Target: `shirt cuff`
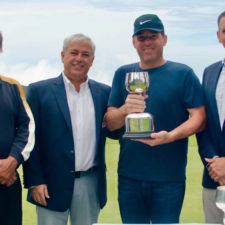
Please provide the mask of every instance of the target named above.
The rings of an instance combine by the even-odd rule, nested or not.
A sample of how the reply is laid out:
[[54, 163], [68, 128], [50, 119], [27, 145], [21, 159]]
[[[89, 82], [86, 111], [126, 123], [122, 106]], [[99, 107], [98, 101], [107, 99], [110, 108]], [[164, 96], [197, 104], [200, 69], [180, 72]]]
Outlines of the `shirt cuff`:
[[[219, 158], [219, 156], [215, 155], [217, 156], [212, 157], [212, 159]], [[210, 164], [208, 162], [206, 165], [206, 168], [208, 168]]]

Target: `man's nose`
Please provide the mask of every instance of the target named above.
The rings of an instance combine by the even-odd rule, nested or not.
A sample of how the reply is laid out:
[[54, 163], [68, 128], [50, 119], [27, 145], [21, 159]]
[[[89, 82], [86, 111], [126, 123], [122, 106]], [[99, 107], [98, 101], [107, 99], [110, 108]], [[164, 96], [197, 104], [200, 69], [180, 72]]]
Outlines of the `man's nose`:
[[77, 54], [75, 58], [76, 58], [77, 61], [81, 61], [82, 59], [82, 54]]

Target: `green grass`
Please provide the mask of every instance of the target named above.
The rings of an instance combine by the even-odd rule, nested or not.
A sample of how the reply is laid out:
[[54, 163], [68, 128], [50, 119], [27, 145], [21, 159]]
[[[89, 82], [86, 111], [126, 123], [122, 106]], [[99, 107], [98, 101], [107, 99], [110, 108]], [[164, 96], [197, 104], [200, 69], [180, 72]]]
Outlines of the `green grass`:
[[[189, 145], [188, 160], [187, 169], [186, 192], [185, 197], [180, 219], [180, 223], [203, 223], [203, 214], [202, 205], [201, 188], [202, 173], [203, 167], [199, 157], [197, 149], [196, 140], [193, 135], [189, 140]], [[111, 140], [107, 140], [106, 150], [107, 172], [107, 183], [108, 201], [106, 205], [100, 214], [99, 219], [99, 223], [121, 223], [117, 198], [117, 167], [119, 152], [119, 145], [117, 141]], [[36, 220], [35, 207], [32, 205], [26, 202], [26, 190], [23, 190], [23, 225], [36, 225]]]

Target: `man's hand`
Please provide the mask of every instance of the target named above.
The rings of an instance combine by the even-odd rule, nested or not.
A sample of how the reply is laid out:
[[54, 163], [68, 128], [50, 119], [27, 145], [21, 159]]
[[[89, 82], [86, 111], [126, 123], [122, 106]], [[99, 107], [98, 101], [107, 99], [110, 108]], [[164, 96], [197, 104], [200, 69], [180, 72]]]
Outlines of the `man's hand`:
[[111, 131], [118, 129], [124, 126], [125, 122], [125, 118], [128, 114], [135, 113], [140, 113], [144, 112], [145, 108], [146, 108], [146, 104], [144, 100], [149, 96], [145, 94], [143, 95], [133, 94], [129, 94], [126, 99], [125, 104], [123, 104], [120, 108], [112, 107], [108, 107], [107, 112], [105, 115], [105, 121], [104, 121], [108, 129]]
[[225, 176], [220, 178], [219, 178], [217, 182], [222, 186], [225, 185]]
[[195, 108], [187, 109], [190, 115], [189, 119], [184, 122], [169, 132], [165, 131], [161, 131], [156, 133], [152, 133], [150, 136], [150, 139], [136, 139], [136, 141], [140, 141], [151, 146], [154, 146], [168, 143], [181, 139], [185, 138], [203, 129], [205, 122], [206, 118], [205, 114], [205, 110], [204, 106], [200, 106]]
[[213, 159], [205, 158], [206, 162], [210, 163], [209, 164], [208, 168], [209, 174], [214, 181], [224, 184], [222, 183], [225, 183], [224, 181], [225, 177], [225, 157], [218, 157]]
[[127, 115], [133, 113], [140, 113], [144, 112], [144, 111], [146, 107], [146, 102], [144, 100], [149, 96], [145, 95], [133, 94], [129, 94], [126, 99], [124, 106], [123, 104], [124, 114]]
[[9, 187], [14, 184], [17, 179], [17, 173], [15, 170], [12, 175], [11, 177], [10, 175], [10, 177], [5, 184], [8, 188]]
[[15, 182], [17, 177], [16, 176], [16, 170], [18, 163], [16, 159], [14, 157], [10, 156], [9, 157], [5, 159], [1, 159], [0, 162], [0, 184], [1, 184], [5, 185], [9, 187], [10, 186]]
[[155, 146], [163, 144], [170, 142], [170, 133], [166, 131], [161, 131], [159, 132], [150, 134], [150, 139], [133, 139], [131, 140], [139, 141], [146, 144], [151, 146]]
[[50, 197], [48, 193], [48, 189], [46, 184], [41, 184], [43, 185], [39, 185], [32, 188], [31, 191], [32, 199], [33, 197], [34, 201], [41, 205], [46, 206], [47, 206], [47, 201], [45, 200], [50, 198]]

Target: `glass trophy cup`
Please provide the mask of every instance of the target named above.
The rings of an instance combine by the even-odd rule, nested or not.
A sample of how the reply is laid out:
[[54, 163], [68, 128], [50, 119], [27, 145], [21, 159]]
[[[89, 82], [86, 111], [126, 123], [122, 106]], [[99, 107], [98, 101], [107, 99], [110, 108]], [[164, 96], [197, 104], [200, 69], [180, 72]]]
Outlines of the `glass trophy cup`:
[[[216, 192], [216, 206], [220, 209], [225, 213], [225, 186], [218, 186]], [[225, 224], [225, 214], [223, 217], [223, 224]]]
[[[135, 139], [150, 138], [150, 134], [155, 131], [154, 130], [153, 118], [151, 114], [147, 113], [131, 113], [133, 114], [128, 114], [125, 119], [125, 133], [122, 138], [131, 139]], [[127, 91], [131, 94], [144, 94], [149, 88], [149, 77], [148, 72], [130, 72], [126, 74], [126, 78], [125, 83]]]

